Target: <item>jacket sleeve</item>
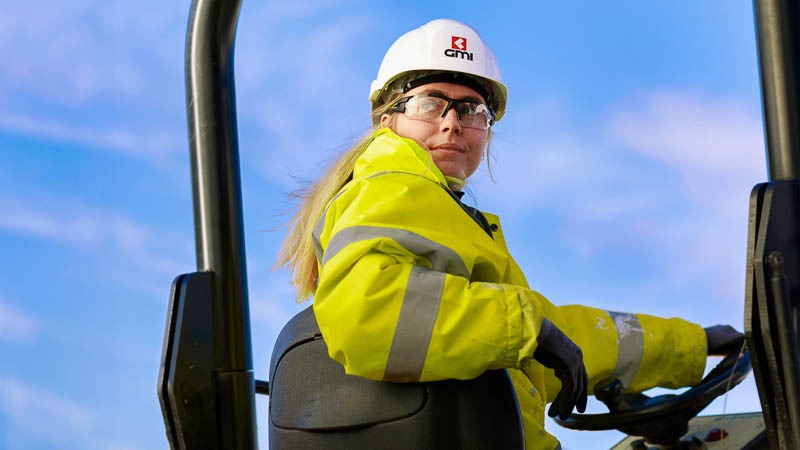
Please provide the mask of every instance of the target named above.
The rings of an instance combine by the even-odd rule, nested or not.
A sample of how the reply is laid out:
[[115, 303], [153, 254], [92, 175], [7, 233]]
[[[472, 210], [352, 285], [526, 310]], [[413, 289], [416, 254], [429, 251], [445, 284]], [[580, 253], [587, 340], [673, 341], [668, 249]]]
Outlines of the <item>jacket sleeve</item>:
[[[315, 229], [320, 265], [319, 281], [314, 301], [314, 310], [331, 357], [343, 365], [347, 373], [377, 380], [408, 382], [474, 378], [487, 369], [525, 366], [532, 356], [541, 320], [541, 306], [526, 288], [509, 284], [470, 281], [470, 274], [481, 262], [477, 260], [466, 260], [457, 246], [474, 241], [463, 234], [478, 233], [490, 239], [465, 213], [439, 185], [413, 174], [390, 174], [355, 183], [334, 200]], [[472, 225], [472, 231], [458, 228]]]
[[[604, 384], [613, 379], [619, 379], [625, 388], [625, 392], [640, 392], [655, 387], [676, 388], [699, 383], [704, 370], [707, 356], [705, 333], [700, 326], [677, 318], [661, 318], [643, 314], [634, 314], [609, 311], [578, 305], [559, 306], [543, 313], [582, 348], [589, 379], [589, 394], [593, 393], [599, 382]], [[560, 389], [560, 383], [549, 368], [544, 370], [548, 401], [552, 400]]]

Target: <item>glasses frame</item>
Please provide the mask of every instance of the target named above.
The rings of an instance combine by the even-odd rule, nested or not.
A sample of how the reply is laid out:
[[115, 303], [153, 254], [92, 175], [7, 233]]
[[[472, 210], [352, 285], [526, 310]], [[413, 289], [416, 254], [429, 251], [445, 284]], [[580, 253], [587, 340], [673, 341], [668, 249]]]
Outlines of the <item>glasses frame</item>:
[[[466, 99], [461, 100], [451, 98], [445, 95], [437, 93], [422, 93], [400, 98], [390, 107], [389, 112], [395, 112], [406, 113], [406, 105], [412, 98], [420, 98], [433, 97], [448, 101], [448, 103], [439, 118], [444, 118], [450, 110], [460, 104], [466, 103], [482, 105], [485, 107], [488, 114], [487, 126], [485, 129], [481, 128], [471, 127], [464, 125], [461, 121], [461, 115], [457, 109], [455, 109], [457, 118], [460, 124], [465, 127], [483, 130], [488, 130], [494, 123], [495, 119], [495, 115], [491, 108], [484, 103], [478, 102], [474, 100]], [[423, 119], [414, 119], [417, 120], [425, 120]]]

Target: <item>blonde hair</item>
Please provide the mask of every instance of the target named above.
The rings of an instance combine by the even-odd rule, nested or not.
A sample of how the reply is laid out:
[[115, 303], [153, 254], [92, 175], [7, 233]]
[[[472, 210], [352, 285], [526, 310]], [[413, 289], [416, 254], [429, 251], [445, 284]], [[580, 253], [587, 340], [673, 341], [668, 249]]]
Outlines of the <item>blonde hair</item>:
[[[298, 210], [289, 221], [287, 233], [279, 251], [276, 266], [289, 266], [292, 283], [298, 291], [296, 299], [299, 304], [309, 298], [316, 291], [319, 273], [312, 231], [330, 201], [350, 179], [356, 162], [372, 142], [376, 131], [387, 126], [381, 124], [381, 118], [404, 93], [400, 92], [395, 94], [372, 112], [373, 127], [351, 147], [329, 165], [318, 180], [290, 194], [299, 200]], [[493, 132], [490, 127], [487, 138], [487, 144], [485, 148], [487, 165], [491, 177], [491, 166], [489, 162], [489, 146]], [[396, 115], [391, 116], [387, 127], [394, 129]]]
[[400, 93], [387, 100], [383, 105], [375, 109], [372, 114], [373, 127], [351, 147], [329, 165], [318, 180], [290, 195], [298, 199], [300, 203], [296, 213], [288, 223], [288, 229], [280, 249], [276, 263], [277, 266], [289, 266], [292, 283], [297, 290], [297, 303], [307, 300], [316, 291], [318, 276], [318, 268], [312, 232], [314, 227], [323, 214], [328, 203], [350, 179], [356, 162], [373, 140], [375, 132], [381, 128], [380, 118], [403, 93]]

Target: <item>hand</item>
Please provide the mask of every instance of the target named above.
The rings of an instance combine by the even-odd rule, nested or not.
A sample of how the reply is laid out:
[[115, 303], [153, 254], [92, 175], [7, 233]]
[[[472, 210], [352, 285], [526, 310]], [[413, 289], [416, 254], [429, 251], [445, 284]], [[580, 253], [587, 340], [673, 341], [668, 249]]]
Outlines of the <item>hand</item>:
[[567, 419], [575, 407], [580, 413], [585, 411], [587, 400], [587, 393], [588, 377], [583, 361], [581, 349], [554, 324], [544, 317], [537, 339], [538, 346], [534, 352], [534, 358], [544, 366], [553, 369], [556, 377], [561, 381], [562, 387], [549, 408], [548, 413], [550, 417], [558, 416], [563, 420]]
[[740, 348], [744, 340], [745, 336], [729, 325], [716, 325], [704, 329], [706, 333], [708, 353], [710, 355], [725, 356], [733, 350]]

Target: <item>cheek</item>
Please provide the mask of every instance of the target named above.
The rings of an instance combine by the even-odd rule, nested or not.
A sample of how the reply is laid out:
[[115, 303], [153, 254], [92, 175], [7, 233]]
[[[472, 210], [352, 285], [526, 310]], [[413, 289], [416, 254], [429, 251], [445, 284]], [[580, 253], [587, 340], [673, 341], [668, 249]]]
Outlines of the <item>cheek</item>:
[[471, 146], [470, 161], [474, 163], [476, 167], [479, 165], [483, 157], [485, 151], [488, 144], [487, 140], [485, 136], [475, 140], [475, 144]]
[[470, 153], [470, 164], [473, 171], [478, 168], [482, 159], [483, 154], [484, 150], [484, 146], [478, 146]]
[[488, 140], [486, 135], [484, 134], [481, 139], [478, 140], [472, 148], [473, 149], [470, 154], [470, 161], [469, 161], [471, 173], [473, 173], [477, 170], [481, 163], [488, 145]]
[[395, 133], [402, 137], [413, 139], [423, 143], [436, 132], [437, 128], [426, 122], [422, 121], [409, 119], [400, 113], [399, 115], [394, 116], [396, 117], [393, 124], [392, 129]]

